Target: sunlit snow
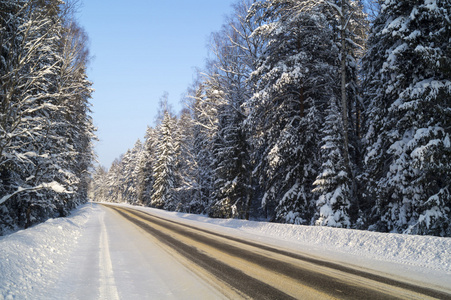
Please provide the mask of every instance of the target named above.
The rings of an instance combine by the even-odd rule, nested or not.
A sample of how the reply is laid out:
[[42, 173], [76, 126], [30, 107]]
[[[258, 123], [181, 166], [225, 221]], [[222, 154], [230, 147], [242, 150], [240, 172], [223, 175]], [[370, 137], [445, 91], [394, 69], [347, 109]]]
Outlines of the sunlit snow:
[[[132, 299], [158, 298], [175, 299], [184, 295], [185, 299], [201, 293], [215, 296], [216, 292], [197, 279], [189, 278], [177, 263], [163, 255], [156, 245], [149, 244], [149, 239], [141, 239], [142, 234], [126, 221], [122, 221], [96, 204], [86, 204], [78, 209], [68, 218], [52, 219], [40, 225], [0, 238], [0, 299], [59, 299], [96, 298], [101, 297]], [[148, 208], [138, 208], [158, 215], [195, 226], [263, 243], [295, 250], [326, 259], [377, 270], [401, 278], [408, 278], [449, 288], [451, 274], [451, 239], [438, 237], [391, 234], [313, 226], [302, 226], [228, 219], [212, 219], [198, 215], [169, 212]]]

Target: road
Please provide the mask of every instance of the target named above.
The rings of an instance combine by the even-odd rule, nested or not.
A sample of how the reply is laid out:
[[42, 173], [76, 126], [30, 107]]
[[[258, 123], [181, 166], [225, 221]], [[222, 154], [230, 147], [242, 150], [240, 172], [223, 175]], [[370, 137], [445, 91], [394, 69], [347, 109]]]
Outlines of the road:
[[[112, 228], [100, 227], [100, 236], [101, 254], [98, 259], [101, 267], [101, 284], [104, 288], [99, 291], [99, 298], [110, 299], [118, 299], [133, 298], [131, 289], [119, 288], [123, 279], [120, 274], [130, 272], [141, 272], [142, 258], [136, 261], [139, 265], [134, 265], [129, 262], [117, 265], [120, 260], [135, 255], [133, 251], [152, 248], [138, 255], [145, 257], [146, 255], [154, 257], [147, 267], [156, 270], [160, 277], [170, 278], [171, 282], [163, 280], [162, 283], [175, 285], [168, 288], [169, 293], [156, 295], [160, 298], [184, 298], [202, 299], [222, 298], [237, 299], [241, 298], [262, 299], [451, 299], [451, 295], [434, 289], [402, 281], [341, 264], [314, 258], [308, 255], [225, 235], [162, 218], [151, 214], [126, 207], [104, 205], [107, 217], [116, 219], [115, 226], [133, 226], [135, 231], [140, 233], [143, 241], [129, 241], [128, 247], [122, 250], [122, 258], [118, 258], [117, 250], [109, 254], [112, 248], [117, 248], [113, 240], [108, 240], [108, 231]], [[174, 260], [181, 266], [175, 271], [174, 267], [164, 268], [168, 265], [174, 265]], [[147, 286], [144, 281], [136, 290]], [[130, 222], [118, 222], [119, 217]], [[159, 285], [153, 282], [146, 287]], [[139, 243], [146, 243], [146, 247], [142, 247]], [[119, 235], [115, 233], [109, 235], [113, 237]], [[155, 257], [159, 264], [155, 267]]]
[[[187, 268], [178, 260], [161, 247], [161, 243], [145, 231], [125, 219], [113, 210], [94, 203], [88, 221], [81, 230], [83, 234], [78, 239], [77, 245], [66, 263], [65, 270], [60, 271], [60, 278], [54, 285], [52, 289], [47, 288], [47, 293], [43, 296], [39, 293], [31, 293], [33, 299], [66, 299], [95, 300], [178, 299], [226, 299], [224, 295]], [[46, 281], [41, 283], [46, 286]]]

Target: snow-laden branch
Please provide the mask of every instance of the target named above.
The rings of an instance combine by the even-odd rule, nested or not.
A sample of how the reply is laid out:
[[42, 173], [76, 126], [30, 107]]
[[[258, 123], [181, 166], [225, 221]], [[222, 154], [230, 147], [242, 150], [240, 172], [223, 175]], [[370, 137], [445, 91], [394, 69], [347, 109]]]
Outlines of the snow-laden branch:
[[3, 196], [0, 200], [0, 205], [7, 201], [14, 196], [23, 192], [32, 192], [44, 189], [47, 189], [52, 190], [57, 193], [65, 193], [69, 194], [74, 192], [67, 191], [62, 185], [55, 181], [54, 181], [47, 183], [43, 183], [39, 185], [34, 187], [26, 188], [19, 187], [16, 191], [11, 194]]

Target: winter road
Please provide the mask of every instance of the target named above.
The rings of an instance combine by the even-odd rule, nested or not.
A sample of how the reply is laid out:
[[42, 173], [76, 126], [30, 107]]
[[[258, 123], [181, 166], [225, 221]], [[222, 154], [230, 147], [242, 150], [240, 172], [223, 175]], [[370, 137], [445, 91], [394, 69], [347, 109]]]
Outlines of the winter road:
[[[177, 222], [166, 220], [148, 213], [124, 207], [106, 205], [106, 216], [125, 219], [134, 225], [135, 230], [140, 232], [146, 239], [154, 244], [154, 248], [148, 255], [154, 256], [163, 251], [161, 260], [175, 259], [180, 265], [180, 269], [177, 273], [177, 278], [171, 280], [179, 283], [183, 298], [218, 298], [291, 299], [450, 299], [451, 295], [426, 287], [371, 273], [370, 271], [318, 259], [311, 256], [228, 236]], [[120, 269], [115, 269], [111, 265], [106, 229], [101, 227], [101, 254], [99, 260], [102, 270], [100, 278], [102, 286], [107, 287], [100, 290], [101, 299], [118, 299], [119, 295], [115, 286], [120, 284]], [[151, 264], [150, 268], [160, 268], [164, 278], [168, 272], [160, 262], [158, 267]], [[123, 272], [133, 272], [133, 269], [124, 269]], [[144, 266], [135, 266], [137, 270]], [[124, 257], [128, 254], [123, 252]]]

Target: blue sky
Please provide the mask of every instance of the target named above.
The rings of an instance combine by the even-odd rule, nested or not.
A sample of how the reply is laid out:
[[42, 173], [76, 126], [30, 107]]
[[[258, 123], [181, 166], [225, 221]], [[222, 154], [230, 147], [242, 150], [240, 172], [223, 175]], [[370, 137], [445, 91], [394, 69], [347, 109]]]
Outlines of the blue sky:
[[153, 126], [158, 107], [159, 100], [166, 90], [169, 94], [169, 101], [178, 113], [181, 107], [180, 102], [182, 96], [193, 81], [196, 67], [204, 67], [208, 52], [207, 45], [211, 32], [219, 30], [224, 22], [224, 18], [232, 12], [231, 4], [237, 0], [120, 0], [85, 0], [79, 11], [79, 21], [88, 33], [90, 40], [89, 48], [93, 58], [88, 70], [89, 79], [94, 83], [95, 92], [92, 99], [94, 124], [98, 129], [97, 135], [100, 140], [95, 146], [99, 162], [109, 168], [112, 161], [134, 145], [138, 138], [143, 139], [147, 125]]

